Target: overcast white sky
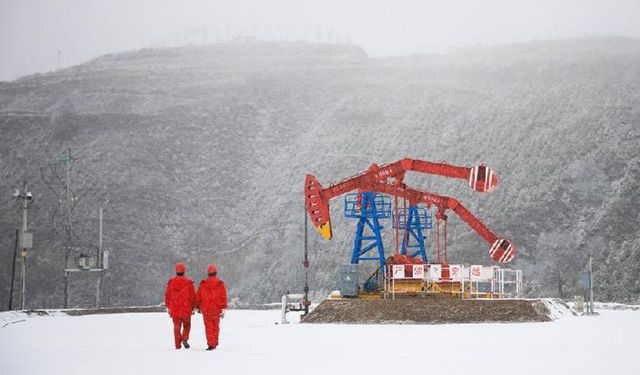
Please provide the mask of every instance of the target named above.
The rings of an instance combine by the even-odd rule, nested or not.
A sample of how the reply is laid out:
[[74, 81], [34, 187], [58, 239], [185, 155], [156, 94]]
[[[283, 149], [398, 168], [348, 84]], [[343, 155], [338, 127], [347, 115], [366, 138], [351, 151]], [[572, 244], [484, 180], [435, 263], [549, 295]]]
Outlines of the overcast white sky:
[[187, 42], [195, 43], [225, 41], [240, 36], [255, 36], [259, 39], [345, 41], [360, 45], [372, 56], [441, 52], [450, 47], [486, 45], [547, 39], [601, 35], [620, 35], [640, 38], [640, 0], [399, 0], [387, 1], [365, 0], [44, 0], [0, 0], [0, 80], [11, 80], [23, 75], [57, 69], [60, 50], [62, 67], [74, 65], [106, 53], [149, 47], [181, 45]]

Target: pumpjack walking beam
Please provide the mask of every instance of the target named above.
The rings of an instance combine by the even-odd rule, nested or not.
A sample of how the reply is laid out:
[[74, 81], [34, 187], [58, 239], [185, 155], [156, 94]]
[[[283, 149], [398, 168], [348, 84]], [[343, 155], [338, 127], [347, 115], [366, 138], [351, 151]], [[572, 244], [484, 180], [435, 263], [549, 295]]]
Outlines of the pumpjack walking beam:
[[436, 163], [420, 160], [406, 158], [396, 162], [379, 166], [375, 163], [370, 166], [367, 171], [325, 188], [319, 182], [314, 175], [308, 174], [305, 181], [305, 201], [309, 215], [316, 229], [328, 240], [332, 237], [329, 213], [329, 201], [333, 198], [354, 190], [365, 191], [375, 191], [374, 186], [381, 184], [386, 184], [398, 186], [402, 185], [406, 173], [410, 171], [466, 180], [471, 188], [479, 192], [489, 192], [497, 187], [498, 179], [496, 174], [488, 167], [482, 164], [475, 167], [464, 167], [441, 163]]
[[489, 253], [494, 260], [501, 262], [510, 262], [515, 255], [515, 247], [511, 241], [499, 238], [478, 219], [454, 198], [443, 196], [428, 192], [405, 187], [403, 181], [406, 171], [414, 171], [451, 177], [468, 179], [471, 188], [480, 192], [487, 192], [493, 190], [497, 185], [498, 178], [493, 171], [484, 165], [469, 168], [409, 159], [403, 159], [399, 161], [379, 167], [374, 164], [365, 172], [324, 189], [314, 175], [308, 174], [305, 180], [305, 203], [307, 211], [316, 229], [327, 239], [331, 239], [332, 235], [329, 208], [329, 201], [335, 197], [356, 189], [362, 192], [380, 192], [409, 199], [410, 207], [422, 202], [429, 207], [434, 204], [438, 209], [437, 218], [443, 217], [446, 209], [452, 210], [483, 238], [489, 243], [490, 247]]

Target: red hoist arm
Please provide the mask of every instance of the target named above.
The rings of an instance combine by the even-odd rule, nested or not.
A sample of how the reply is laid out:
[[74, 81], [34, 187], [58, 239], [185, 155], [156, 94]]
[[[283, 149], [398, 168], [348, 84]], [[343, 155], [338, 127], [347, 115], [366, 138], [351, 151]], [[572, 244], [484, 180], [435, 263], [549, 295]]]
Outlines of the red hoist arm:
[[497, 186], [498, 178], [492, 170], [484, 165], [473, 167], [463, 167], [440, 163], [436, 163], [406, 158], [396, 162], [379, 166], [373, 163], [367, 171], [324, 188], [320, 184], [316, 177], [310, 174], [306, 175], [305, 184], [305, 202], [307, 211], [316, 229], [327, 239], [331, 239], [332, 235], [329, 208], [329, 201], [333, 198], [354, 190], [367, 191], [376, 191], [375, 186], [386, 184], [395, 186], [402, 185], [405, 174], [410, 171], [447, 177], [468, 180], [470, 188], [480, 192], [489, 192]]

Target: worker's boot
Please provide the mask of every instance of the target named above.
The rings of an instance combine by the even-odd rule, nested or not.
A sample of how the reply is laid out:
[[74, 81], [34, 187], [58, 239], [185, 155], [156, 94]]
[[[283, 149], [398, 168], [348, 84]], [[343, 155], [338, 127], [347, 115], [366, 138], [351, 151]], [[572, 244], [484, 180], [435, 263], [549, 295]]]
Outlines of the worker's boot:
[[189, 349], [190, 347], [190, 346], [188, 342], [189, 341], [184, 340], [183, 342], [182, 340], [182, 344], [184, 348]]
[[207, 346], [209, 347], [205, 350], [209, 351], [213, 350], [217, 347], [215, 346]]

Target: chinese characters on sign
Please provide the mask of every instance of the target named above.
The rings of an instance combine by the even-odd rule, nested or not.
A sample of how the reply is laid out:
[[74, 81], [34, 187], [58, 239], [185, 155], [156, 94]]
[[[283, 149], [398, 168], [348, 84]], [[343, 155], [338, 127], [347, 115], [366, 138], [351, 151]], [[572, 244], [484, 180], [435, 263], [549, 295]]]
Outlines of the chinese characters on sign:
[[392, 274], [394, 279], [399, 278], [405, 278], [405, 269], [404, 265], [393, 265], [392, 268]]
[[458, 281], [462, 281], [463, 279], [463, 267], [460, 265], [449, 265], [449, 272], [451, 280]]
[[471, 265], [470, 268], [470, 279], [473, 281], [477, 281], [481, 280], [482, 274], [482, 266], [480, 265]]
[[493, 279], [494, 268], [490, 266], [489, 267], [485, 266], [477, 265], [470, 265], [470, 281], [489, 281]]
[[415, 279], [424, 279], [424, 265], [419, 265], [415, 264], [417, 265], [413, 265], [413, 273], [412, 277]]
[[434, 281], [450, 281], [459, 282], [463, 281], [484, 282], [489, 282], [494, 280], [495, 267], [491, 266], [473, 265], [469, 266], [457, 265], [445, 265], [443, 270], [443, 265], [439, 264], [416, 264], [408, 266], [412, 268], [406, 268], [405, 265], [393, 265], [393, 278], [399, 278], [428, 279]]

